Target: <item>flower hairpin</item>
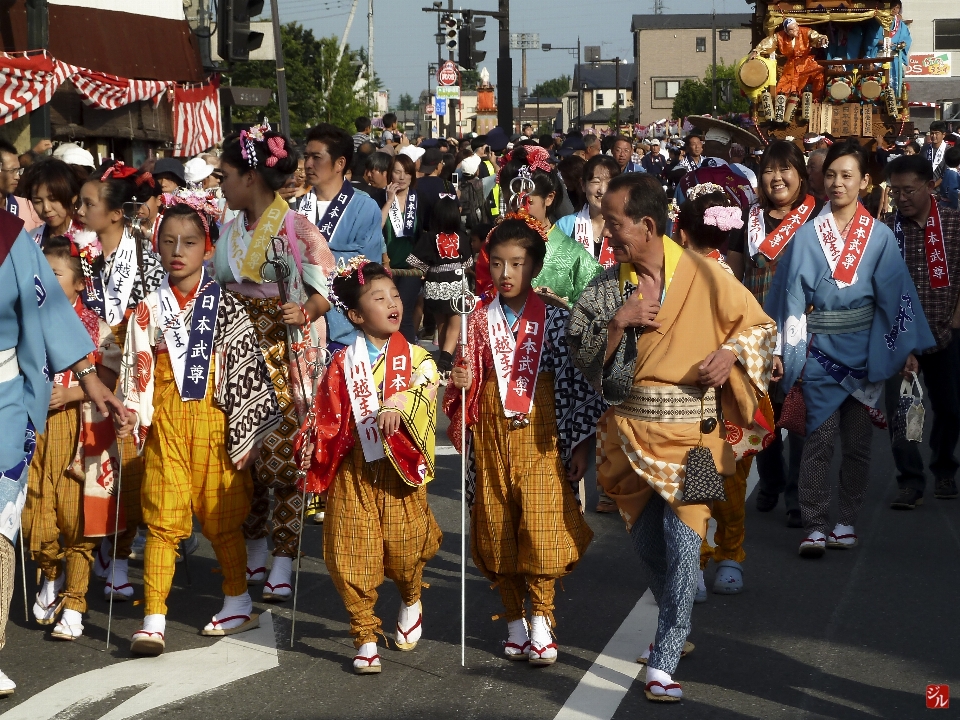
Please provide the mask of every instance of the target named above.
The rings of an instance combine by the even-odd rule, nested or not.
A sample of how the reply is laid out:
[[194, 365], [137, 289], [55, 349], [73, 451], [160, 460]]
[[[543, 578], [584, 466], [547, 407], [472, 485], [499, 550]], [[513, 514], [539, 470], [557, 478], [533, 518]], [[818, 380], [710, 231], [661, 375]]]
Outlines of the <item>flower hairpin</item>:
[[669, 218], [672, 222], [676, 222], [679, 215], [679, 207], [675, 199], [672, 198], [669, 203], [667, 213]]
[[718, 193], [723, 193], [724, 191], [720, 185], [710, 182], [695, 185], [685, 193], [688, 200], [694, 200], [703, 195]]
[[[251, 168], [256, 168], [258, 164], [258, 160], [256, 154], [256, 142], [263, 142], [266, 134], [271, 131], [271, 127], [265, 118], [262, 124], [251, 127], [249, 130], [240, 130], [239, 138], [241, 145], [241, 155]], [[271, 167], [277, 163], [275, 159], [272, 165], [268, 159], [267, 165]], [[272, 149], [271, 147], [271, 160], [274, 156]], [[284, 150], [284, 158], [286, 154]]]
[[[363, 270], [365, 266], [371, 263], [364, 255], [357, 255], [346, 260], [342, 257], [337, 260], [336, 268], [328, 280], [328, 295], [327, 299], [330, 304], [345, 313], [348, 309], [343, 301], [338, 297], [334, 291], [334, 281], [338, 278], [345, 278], [350, 277], [356, 272], [358, 276], [359, 285], [365, 285], [365, 280]], [[388, 268], [383, 268], [388, 276], [392, 276]]]
[[704, 214], [704, 225], [717, 227], [721, 231], [726, 232], [735, 229], [739, 229], [743, 227], [743, 221], [741, 212], [739, 208], [734, 206], [714, 206], [707, 209]]
[[163, 193], [162, 198], [161, 216], [165, 209], [178, 205], [185, 205], [191, 208], [198, 214], [205, 232], [205, 243], [207, 250], [213, 246], [210, 234], [210, 223], [220, 221], [222, 213], [221, 209], [216, 203], [212, 194], [206, 191], [200, 191], [184, 189], [179, 189], [174, 193]]

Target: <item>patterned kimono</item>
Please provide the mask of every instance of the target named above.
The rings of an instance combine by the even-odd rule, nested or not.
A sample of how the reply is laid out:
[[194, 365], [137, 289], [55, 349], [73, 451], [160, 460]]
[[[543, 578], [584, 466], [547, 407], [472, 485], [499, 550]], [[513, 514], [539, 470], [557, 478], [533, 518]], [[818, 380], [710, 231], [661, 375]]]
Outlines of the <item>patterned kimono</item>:
[[[710, 433], [701, 433], [701, 419], [705, 412], [716, 418], [721, 407], [723, 419], [741, 427], [748, 425], [769, 382], [776, 329], [749, 292], [715, 261], [681, 249], [664, 236], [664, 290], [657, 319], [661, 328], [640, 333], [627, 330], [609, 362], [605, 362], [608, 323], [637, 286], [630, 265], [609, 269], [591, 283], [572, 312], [567, 339], [578, 367], [613, 406], [598, 423], [598, 481], [620, 508], [660, 609], [657, 636], [647, 664], [672, 675], [690, 629], [690, 614], [696, 590], [699, 552], [710, 514], [709, 504], [683, 501], [687, 453], [699, 443], [710, 450], [719, 473], [725, 477], [735, 472], [735, 455], [722, 422]], [[737, 356], [729, 378], [719, 391], [705, 391], [698, 386], [698, 367], [707, 356], [722, 347]]]
[[44, 432], [52, 386], [52, 373], [66, 369], [95, 350], [88, 333], [67, 300], [40, 249], [23, 230], [22, 220], [3, 210], [0, 214], [0, 427], [4, 428], [0, 440], [0, 612], [0, 649], [5, 641], [5, 628], [14, 586], [15, 555], [13, 545], [19, 533], [21, 512], [26, 501], [29, 467], [36, 445], [36, 432]]
[[[381, 409], [390, 408], [401, 415], [401, 428], [389, 438], [379, 438], [384, 457], [367, 463], [348, 387], [352, 377], [350, 359], [353, 345], [336, 352], [323, 377], [302, 433], [307, 470], [306, 489], [312, 493], [328, 490], [324, 531], [324, 562], [351, 618], [351, 632], [357, 649], [382, 633], [382, 623], [373, 611], [384, 574], [396, 583], [403, 601], [408, 607], [419, 601], [425, 564], [436, 554], [443, 537], [427, 501], [426, 484], [433, 479], [437, 389], [441, 378], [429, 353], [418, 345], [410, 345], [396, 332], [389, 343], [399, 342], [402, 356], [411, 360], [410, 386], [383, 399], [387, 360], [386, 345], [377, 359], [371, 359], [373, 384]], [[362, 334], [357, 341], [367, 343]]]
[[[66, 576], [63, 588], [64, 608], [86, 613], [86, 597], [94, 549], [100, 538], [126, 528], [122, 506], [117, 521], [116, 472], [120, 467], [112, 418], [102, 416], [92, 402], [82, 400], [49, 411], [46, 431], [37, 436], [37, 448], [31, 466], [27, 500], [23, 516], [23, 528], [32, 556], [47, 579], [53, 581], [65, 572]], [[74, 308], [97, 348], [90, 361], [119, 375], [121, 351], [109, 326], [78, 299]], [[54, 385], [72, 388], [79, 387], [79, 381], [68, 371], [54, 376]]]
[[[241, 527], [248, 515], [253, 491], [249, 471], [238, 471], [234, 465], [262, 443], [282, 423], [281, 413], [253, 327], [241, 304], [231, 294], [221, 291], [214, 325], [205, 331], [212, 336], [190, 345], [190, 355], [207, 356], [207, 386], [202, 400], [182, 400], [161, 320], [160, 293], [155, 291], [139, 304], [129, 322], [120, 386], [125, 405], [137, 415], [136, 438], [145, 460], [146, 471], [142, 487], [143, 517], [148, 529], [144, 560], [145, 614], [166, 614], [166, 598], [172, 583], [177, 544], [192, 533], [191, 509], [201, 522], [204, 535], [210, 539], [222, 569], [224, 595], [237, 596], [246, 592], [246, 550]], [[195, 293], [179, 301], [185, 328], [192, 328], [196, 305]], [[187, 383], [186, 365], [180, 383]], [[200, 285], [214, 282], [205, 276]]]
[[[513, 430], [502, 406], [487, 316], [493, 306], [481, 306], [469, 316], [467, 359], [474, 379], [463, 408], [461, 392], [450, 383], [444, 398], [444, 412], [452, 419], [448, 431], [455, 447], [468, 455], [467, 498], [472, 507], [470, 536], [473, 561], [485, 576], [497, 583], [509, 623], [524, 616], [523, 602], [529, 588], [534, 615], [546, 615], [554, 626], [554, 581], [573, 571], [593, 536], [578, 505], [576, 487], [565, 480], [575, 447], [594, 437], [596, 424], [606, 406], [571, 362], [564, 335], [568, 312], [548, 305], [536, 388], [528, 426]], [[462, 413], [466, 412], [467, 438], [461, 436]]]
[[289, 270], [286, 291], [289, 301], [304, 304], [308, 298], [306, 285], [323, 295], [327, 293], [327, 278], [334, 268], [333, 256], [319, 231], [306, 217], [294, 213], [277, 194], [273, 203], [251, 228], [247, 228], [245, 214], [241, 212], [223, 231], [214, 256], [216, 279], [247, 313], [254, 327], [284, 419], [266, 440], [254, 468], [254, 495], [250, 517], [243, 528], [247, 539], [265, 538], [268, 534], [269, 490], [274, 490], [273, 528], [274, 553], [294, 557], [299, 546], [301, 499], [296, 488], [299, 470], [294, 457], [293, 440], [310, 404], [317, 381], [314, 362], [320, 349], [326, 345], [326, 323], [322, 317], [307, 327], [307, 331], [283, 324], [276, 282], [265, 282], [260, 274], [261, 266], [275, 250], [271, 237], [281, 237], [280, 258]]

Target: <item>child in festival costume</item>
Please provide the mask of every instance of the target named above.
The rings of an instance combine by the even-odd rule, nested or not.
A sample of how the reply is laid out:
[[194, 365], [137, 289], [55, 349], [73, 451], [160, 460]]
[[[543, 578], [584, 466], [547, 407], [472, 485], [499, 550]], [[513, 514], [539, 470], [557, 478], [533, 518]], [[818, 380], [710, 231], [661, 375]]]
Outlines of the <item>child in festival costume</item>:
[[424, 234], [407, 259], [407, 263], [425, 273], [424, 302], [425, 311], [433, 314], [437, 319], [439, 354], [437, 365], [441, 373], [449, 373], [453, 366], [453, 354], [456, 349], [460, 321], [451, 304], [451, 300], [462, 295], [464, 291], [463, 279], [466, 269], [473, 264], [470, 237], [462, 230], [459, 203], [454, 196], [439, 199], [433, 209], [431, 232]]
[[[266, 125], [257, 126], [225, 140], [221, 158], [222, 190], [235, 218], [224, 227], [214, 258], [215, 278], [242, 307], [252, 321], [284, 419], [267, 441], [253, 469], [254, 493], [250, 514], [244, 526], [248, 559], [248, 584], [264, 583], [263, 600], [277, 602], [291, 598], [293, 559], [298, 555], [301, 530], [302, 500], [297, 484], [299, 470], [293, 454], [293, 441], [310, 404], [317, 379], [313, 370], [316, 351], [326, 345], [327, 278], [334, 268], [334, 258], [323, 235], [309, 219], [294, 212], [277, 192], [297, 169], [297, 154], [289, 140]], [[286, 303], [281, 303], [278, 282], [265, 281], [260, 271], [269, 256], [283, 262], [289, 271], [284, 284]], [[353, 188], [349, 187], [327, 206], [322, 217], [334, 216], [328, 223], [335, 226], [351, 202]], [[273, 563], [267, 578], [268, 534], [273, 538]], [[272, 527], [268, 527], [272, 493]]]
[[264, 440], [281, 422], [280, 410], [254, 330], [241, 305], [218, 286], [204, 266], [213, 254], [209, 227], [218, 210], [196, 197], [171, 196], [172, 206], [165, 211], [159, 230], [159, 252], [166, 274], [159, 288], [138, 305], [128, 327], [121, 381], [124, 403], [133, 413], [121, 430], [122, 435], [134, 434], [146, 460], [142, 490], [143, 518], [148, 530], [144, 558], [145, 614], [142, 628], [133, 635], [132, 652], [152, 656], [164, 651], [166, 600], [172, 583], [178, 543], [192, 534], [192, 514], [196, 514], [222, 568], [224, 605], [202, 631], [202, 635], [219, 636], [241, 632], [258, 626], [246, 580], [246, 553], [242, 526], [249, 512], [253, 489], [249, 471]]
[[[724, 477], [725, 500], [713, 502], [711, 514], [717, 524], [713, 548], [704, 538], [701, 543], [699, 584], [695, 602], [704, 602], [708, 598], [702, 572], [712, 558], [718, 567], [712, 590], [719, 594], [737, 594], [743, 590], [742, 563], [747, 556], [743, 548], [746, 490], [754, 455], [773, 441], [773, 412], [769, 397], [758, 393], [759, 408], [750, 427], [739, 427], [725, 420], [726, 441], [733, 446], [737, 462], [735, 474]], [[732, 271], [720, 251], [727, 242], [731, 231], [743, 229], [742, 212], [720, 185], [705, 183], [689, 189], [686, 201], [680, 206], [676, 224], [681, 245], [697, 253], [714, 259], [732, 275]]]
[[[559, 651], [552, 638], [555, 581], [572, 571], [594, 535], [583, 518], [574, 490], [586, 471], [589, 454], [593, 452], [596, 423], [606, 406], [569, 360], [565, 339], [566, 310], [546, 305], [532, 289], [532, 279], [540, 272], [547, 249], [544, 228], [528, 214], [508, 214], [487, 238], [491, 274], [497, 295], [470, 315], [465, 367], [454, 367], [444, 400], [444, 411], [451, 417], [450, 434], [456, 448], [470, 455], [467, 493], [472, 505], [470, 536], [472, 554], [477, 567], [498, 586], [508, 622], [507, 658], [543, 665], [555, 663]], [[532, 607], [531, 633], [525, 621], [525, 598], [529, 594]], [[461, 415], [466, 411], [467, 438], [460, 437]], [[461, 407], [462, 388], [467, 388], [467, 408]]]
[[[86, 596], [96, 539], [114, 532], [118, 505], [114, 485], [119, 464], [113, 424], [88, 400], [73, 373], [66, 371], [55, 376], [45, 432], [37, 436], [37, 447], [31, 464], [27, 499], [23, 516], [23, 529], [33, 557], [45, 578], [33, 607], [34, 616], [40, 625], [53, 625], [62, 607], [63, 613], [51, 634], [55, 638], [74, 641], [83, 634], [82, 614], [86, 611]], [[72, 304], [97, 349], [88, 359], [97, 366], [97, 375], [107, 387], [114, 388], [120, 368], [120, 351], [108, 324], [81, 303], [80, 296], [84, 283], [77, 247], [65, 237], [57, 236], [46, 239], [43, 251], [67, 298]], [[125, 527], [121, 516], [120, 528]]]
[[[86, 286], [83, 293], [83, 303], [110, 325], [120, 347], [124, 346], [127, 329], [126, 320], [140, 301], [159, 286], [164, 273], [158, 257], [152, 250], [149, 238], [134, 230], [127, 218], [144, 189], [137, 183], [136, 170], [117, 161], [98, 175], [92, 175], [81, 188], [78, 217], [87, 232], [74, 233], [73, 238], [78, 245]], [[122, 464], [121, 494], [127, 528], [116, 537], [116, 564], [111, 563], [112, 549], [109, 537], [99, 546], [94, 565], [94, 573], [106, 580], [104, 595], [123, 602], [133, 596], [134, 590], [128, 579], [128, 561], [138, 525], [142, 522], [140, 497], [144, 466], [131, 437], [118, 441]]]
[[328, 491], [324, 527], [324, 561], [351, 617], [351, 633], [358, 651], [352, 666], [357, 674], [380, 673], [381, 667], [375, 636], [383, 628], [374, 611], [378, 588], [385, 574], [396, 583], [402, 599], [396, 629], [396, 646], [403, 651], [414, 649], [422, 633], [422, 608], [420, 601], [423, 568], [438, 550], [443, 536], [427, 502], [426, 483], [434, 478], [434, 442], [439, 374], [429, 353], [417, 345], [410, 345], [399, 332], [402, 310], [399, 293], [386, 269], [357, 255], [333, 280], [331, 298], [361, 332], [353, 345], [337, 351], [322, 380], [303, 430], [308, 467], [307, 491]]

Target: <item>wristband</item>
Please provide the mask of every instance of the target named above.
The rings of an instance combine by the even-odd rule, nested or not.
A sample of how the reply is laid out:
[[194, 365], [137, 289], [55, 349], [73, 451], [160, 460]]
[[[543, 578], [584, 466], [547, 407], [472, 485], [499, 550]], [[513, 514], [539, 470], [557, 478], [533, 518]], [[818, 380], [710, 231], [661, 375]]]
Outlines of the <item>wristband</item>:
[[312, 322], [311, 318], [307, 310], [305, 305], [301, 304], [299, 306], [303, 315], [305, 319], [305, 324], [308, 324]]

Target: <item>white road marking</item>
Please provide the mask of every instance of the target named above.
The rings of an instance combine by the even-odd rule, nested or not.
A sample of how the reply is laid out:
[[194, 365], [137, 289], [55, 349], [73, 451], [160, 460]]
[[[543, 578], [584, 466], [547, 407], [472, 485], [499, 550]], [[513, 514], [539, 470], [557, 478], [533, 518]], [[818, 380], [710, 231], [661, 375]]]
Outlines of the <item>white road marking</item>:
[[435, 448], [435, 454], [439, 456], [442, 455], [457, 455], [459, 454], [456, 449], [452, 446], [448, 445], [436, 445]]
[[154, 658], [142, 658], [118, 663], [69, 678], [35, 695], [1, 716], [5, 720], [47, 720], [74, 706], [83, 706], [106, 699], [119, 690], [135, 686], [144, 686], [143, 690], [103, 715], [101, 720], [123, 720], [165, 705], [207, 692], [240, 679], [278, 667], [279, 662], [271, 612], [260, 614], [260, 628], [233, 636], [227, 636], [208, 647], [168, 653]]
[[658, 609], [649, 588], [641, 598], [599, 655], [554, 719], [557, 720], [609, 720], [614, 714], [642, 668], [635, 660], [653, 640], [656, 632]]
[[[658, 616], [658, 608], [649, 589], [648, 589], [604, 648], [556, 716], [554, 720], [610, 720], [643, 667], [635, 660], [655, 638]], [[746, 496], [750, 496], [759, 481], [755, 463], [748, 478]], [[713, 537], [716, 526], [715, 521], [711, 518], [708, 530], [708, 541], [714, 546]]]

